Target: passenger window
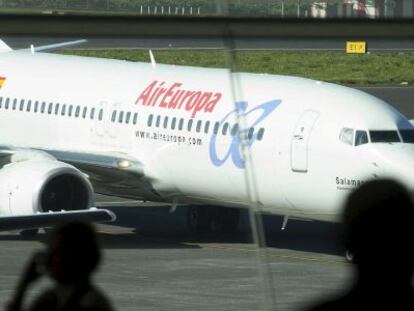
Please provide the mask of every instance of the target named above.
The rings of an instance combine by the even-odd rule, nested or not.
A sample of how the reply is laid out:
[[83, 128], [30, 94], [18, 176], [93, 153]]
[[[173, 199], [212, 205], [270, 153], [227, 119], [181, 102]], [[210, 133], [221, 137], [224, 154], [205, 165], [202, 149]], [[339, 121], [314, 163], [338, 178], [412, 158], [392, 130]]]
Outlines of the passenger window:
[[49, 103], [48, 110], [48, 114], [51, 114], [53, 110], [53, 103]]
[[38, 107], [39, 103], [40, 102], [36, 101], [35, 100], [34, 111], [36, 114], [38, 111]]
[[137, 122], [138, 113], [134, 113], [133, 118], [133, 123], [134, 125], [138, 123]]
[[253, 137], [254, 132], [254, 128], [250, 128], [248, 132], [248, 140], [251, 140]]
[[171, 129], [174, 130], [176, 125], [176, 121], [177, 121], [176, 117], [173, 117], [171, 123]]
[[204, 129], [204, 133], [207, 134], [209, 129], [210, 123], [210, 121], [207, 121], [205, 124]]
[[153, 126], [152, 125], [153, 119], [153, 114], [150, 114], [148, 118], [147, 125], [149, 127]]
[[66, 104], [63, 104], [61, 112], [62, 117], [63, 116], [65, 116], [66, 112]]
[[85, 106], [83, 109], [82, 118], [85, 119], [87, 114], [87, 109], [89, 109]]
[[214, 133], [216, 135], [217, 135], [219, 130], [220, 124], [219, 122], [216, 122], [214, 126], [213, 134]]
[[55, 113], [54, 111], [55, 115], [58, 115], [60, 105], [58, 102], [55, 106]]
[[231, 134], [232, 136], [236, 136], [238, 132], [238, 124], [235, 124], [231, 130]]
[[75, 112], [75, 117], [78, 118], [80, 114], [80, 106], [77, 106]]
[[193, 119], [189, 119], [188, 121], [187, 128], [188, 131], [191, 131], [193, 122]]
[[227, 135], [227, 131], [228, 131], [229, 124], [226, 122], [223, 126], [222, 131], [222, 135]]
[[155, 126], [158, 127], [160, 127], [161, 121], [161, 117], [159, 114], [157, 117]]
[[9, 98], [6, 98], [5, 105], [5, 109], [8, 109], [9, 108], [9, 104], [10, 100]]
[[353, 145], [354, 130], [349, 128], [343, 128], [340, 133], [339, 137], [340, 141], [344, 143], [349, 145]]
[[120, 123], [122, 123], [124, 118], [124, 111], [120, 111], [118, 121]]
[[73, 110], [73, 106], [71, 105], [69, 105], [68, 112], [68, 116], [71, 117], [72, 115]]
[[92, 108], [90, 112], [90, 119], [94, 119], [95, 112], [95, 108]]
[[24, 100], [23, 98], [20, 102], [20, 105], [19, 110], [22, 111], [23, 111], [24, 107]]
[[39, 112], [44, 113], [46, 108], [46, 103], [44, 102], [42, 102], [41, 109], [41, 111]]
[[129, 124], [131, 116], [131, 112], [127, 112], [126, 115], [126, 124]]
[[12, 109], [15, 110], [16, 110], [17, 106], [17, 99], [14, 99], [13, 102]]
[[98, 120], [101, 121], [103, 120], [103, 109], [100, 109], [99, 112], [98, 116]]
[[30, 99], [27, 104], [26, 111], [29, 112], [31, 111], [31, 106], [32, 102]]
[[368, 142], [368, 135], [366, 131], [358, 130], [357, 129], [355, 136], [355, 146], [358, 146], [363, 144], [367, 144]]
[[168, 116], [165, 116], [164, 118], [163, 127], [166, 129], [168, 126]]
[[179, 130], [181, 131], [183, 129], [184, 123], [184, 119], [182, 118], [179, 120], [178, 129]]
[[115, 109], [112, 113], [111, 120], [111, 122], [115, 122], [116, 120], [117, 112]]
[[196, 127], [196, 132], [199, 133], [201, 129], [202, 124], [202, 120], [198, 120]]
[[257, 136], [257, 140], [261, 141], [263, 139], [264, 133], [264, 128], [260, 128], [260, 130], [258, 132]]

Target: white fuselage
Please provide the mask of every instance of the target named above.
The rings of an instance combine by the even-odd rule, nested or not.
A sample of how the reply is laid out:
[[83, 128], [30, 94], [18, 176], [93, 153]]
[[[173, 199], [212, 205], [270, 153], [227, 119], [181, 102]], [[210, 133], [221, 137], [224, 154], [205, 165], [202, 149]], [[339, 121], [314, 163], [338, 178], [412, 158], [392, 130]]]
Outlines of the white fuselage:
[[[390, 143], [382, 142], [374, 143], [369, 136], [362, 144], [356, 146], [357, 131], [413, 129], [407, 119], [390, 106], [377, 98], [346, 87], [301, 78], [255, 74], [234, 74], [233, 79], [239, 84], [242, 94], [233, 95], [229, 70], [163, 65], [158, 64], [154, 69], [151, 64], [26, 52], [9, 52], [0, 55], [0, 76], [5, 78], [0, 94], [0, 144], [15, 147], [93, 153], [114, 152], [123, 153], [143, 163], [145, 176], [166, 201], [189, 202], [227, 206], [248, 206], [248, 202], [241, 145], [243, 134], [253, 162], [259, 202], [266, 212], [331, 221], [336, 221], [345, 198], [349, 191], [368, 179], [386, 176], [397, 178], [413, 189], [414, 167], [414, 145], [401, 142]], [[122, 195], [146, 199], [138, 186]], [[242, 133], [237, 125], [237, 115], [245, 121], [246, 129]], [[105, 193], [111, 195], [121, 195], [111, 191], [111, 185], [107, 185]], [[243, 98], [235, 104], [234, 97]]]

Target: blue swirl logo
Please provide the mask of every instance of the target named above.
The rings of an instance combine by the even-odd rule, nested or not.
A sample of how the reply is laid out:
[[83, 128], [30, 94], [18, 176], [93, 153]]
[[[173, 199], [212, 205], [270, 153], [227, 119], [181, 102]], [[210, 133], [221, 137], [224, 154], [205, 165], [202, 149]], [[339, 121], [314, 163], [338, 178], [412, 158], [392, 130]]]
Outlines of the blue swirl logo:
[[[257, 106], [250, 110], [248, 110], [248, 102], [243, 101], [241, 102], [236, 102], [236, 109], [227, 114], [220, 122], [220, 129], [232, 115], [235, 119], [239, 115], [247, 120], [248, 116], [253, 113], [261, 112], [258, 118], [250, 125], [246, 124], [246, 128], [242, 131], [238, 130], [238, 132], [231, 136], [232, 138], [227, 151], [222, 156], [218, 155], [217, 148], [217, 135], [215, 132], [211, 137], [209, 148], [209, 155], [212, 162], [217, 167], [221, 166], [230, 158], [236, 167], [241, 169], [245, 168], [245, 162], [242, 157], [241, 152], [242, 137], [246, 136], [250, 128], [255, 128], [264, 120], [281, 104], [282, 100], [273, 100]], [[253, 135], [244, 141], [245, 147], [250, 149], [257, 139], [257, 130]]]

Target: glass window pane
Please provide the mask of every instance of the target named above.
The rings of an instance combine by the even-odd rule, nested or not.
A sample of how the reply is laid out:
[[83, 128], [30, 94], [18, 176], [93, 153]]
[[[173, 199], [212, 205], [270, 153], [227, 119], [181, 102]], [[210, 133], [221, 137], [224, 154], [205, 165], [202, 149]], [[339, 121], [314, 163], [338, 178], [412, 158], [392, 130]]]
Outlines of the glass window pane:
[[349, 145], [353, 145], [354, 131], [354, 129], [347, 128], [343, 128], [340, 133], [339, 137], [340, 141], [344, 143]]
[[414, 143], [414, 129], [399, 129], [400, 133], [403, 140], [403, 142], [408, 143]]
[[363, 144], [367, 144], [369, 142], [368, 139], [368, 135], [366, 131], [358, 130], [357, 129], [355, 136], [355, 146], [358, 146]]
[[191, 131], [192, 130], [193, 120], [194, 119], [189, 119], [188, 122], [187, 127], [187, 131]]
[[[29, 112], [31, 111], [32, 102], [30, 99], [27, 104], [26, 111]], [[1, 107], [1, 103], [0, 105]]]
[[370, 137], [372, 143], [391, 143], [400, 142], [400, 139], [396, 130], [386, 130], [380, 131], [377, 130], [373, 131], [369, 131]]
[[118, 110], [114, 110], [112, 113], [111, 120], [111, 122], [115, 122], [116, 121], [117, 111]]
[[119, 124], [120, 123], [122, 123], [124, 118], [124, 111], [120, 111], [118, 119]]

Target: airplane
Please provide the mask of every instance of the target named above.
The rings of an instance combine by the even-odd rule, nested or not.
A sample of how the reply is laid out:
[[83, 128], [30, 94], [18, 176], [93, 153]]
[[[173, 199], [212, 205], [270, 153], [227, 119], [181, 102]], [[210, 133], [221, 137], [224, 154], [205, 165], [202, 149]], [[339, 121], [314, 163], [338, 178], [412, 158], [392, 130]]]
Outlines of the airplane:
[[[333, 222], [339, 222], [343, 205], [349, 193], [367, 180], [385, 177], [397, 179], [409, 188], [413, 188], [414, 127], [406, 117], [389, 104], [364, 92], [343, 86], [297, 77], [276, 75], [241, 73], [230, 74], [228, 70], [160, 64], [156, 63], [152, 54], [150, 63], [145, 63], [45, 53], [50, 50], [73, 44], [72, 42], [14, 51], [1, 41], [0, 48], [0, 213], [4, 218], [52, 213], [62, 210], [80, 213], [94, 206], [93, 193], [143, 200], [189, 206], [187, 214], [189, 229], [198, 233], [215, 231], [232, 232], [237, 229], [240, 216], [239, 208], [248, 208], [251, 204], [246, 186], [245, 173], [248, 164], [244, 150], [248, 152], [254, 169], [258, 205], [263, 212], [287, 217]], [[232, 80], [237, 79], [243, 97], [239, 100], [234, 98]]]

